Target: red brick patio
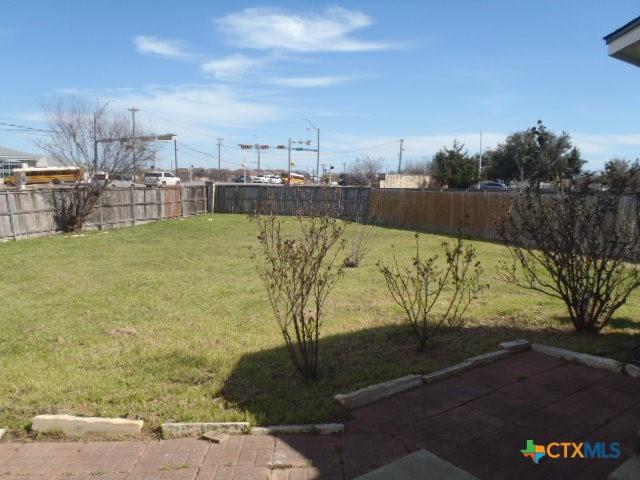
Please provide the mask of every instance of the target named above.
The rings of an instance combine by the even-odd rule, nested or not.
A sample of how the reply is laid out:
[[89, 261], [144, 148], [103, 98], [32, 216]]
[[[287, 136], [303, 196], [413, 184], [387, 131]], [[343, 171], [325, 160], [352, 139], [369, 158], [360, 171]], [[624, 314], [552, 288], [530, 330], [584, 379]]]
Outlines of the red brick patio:
[[[193, 439], [178, 440], [69, 443], [45, 442], [29, 443], [0, 443], [0, 479], [50, 480], [259, 479], [352, 478], [401, 457], [414, 450], [424, 448], [482, 478], [489, 479], [603, 479], [632, 452], [635, 434], [640, 428], [640, 380], [568, 363], [542, 354], [526, 352], [355, 410], [343, 437], [316, 435], [234, 436], [219, 445]], [[555, 441], [620, 441], [624, 455], [618, 460], [544, 460], [537, 466], [519, 453], [528, 438], [540, 443]]]

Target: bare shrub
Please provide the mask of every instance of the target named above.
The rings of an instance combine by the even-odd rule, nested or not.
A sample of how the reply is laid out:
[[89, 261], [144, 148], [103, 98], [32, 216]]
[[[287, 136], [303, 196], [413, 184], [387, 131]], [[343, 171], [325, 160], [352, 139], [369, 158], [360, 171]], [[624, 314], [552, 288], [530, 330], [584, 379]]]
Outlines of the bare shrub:
[[400, 267], [394, 250], [394, 266], [388, 267], [379, 261], [378, 265], [393, 299], [404, 310], [407, 320], [413, 329], [418, 340], [419, 350], [424, 351], [427, 341], [443, 328], [458, 328], [464, 325], [464, 314], [469, 306], [488, 285], [481, 283], [482, 268], [480, 262], [476, 260], [476, 253], [474, 247], [465, 245], [461, 238], [457, 238], [456, 243], [452, 246], [447, 242], [442, 243], [445, 259], [445, 267], [438, 266], [438, 256], [434, 255], [424, 260], [420, 257], [419, 235], [416, 234], [416, 253], [411, 267]]
[[615, 192], [590, 193], [588, 185], [583, 185], [580, 190], [564, 189], [553, 195], [542, 195], [531, 192], [516, 194], [510, 203], [510, 214], [498, 223], [498, 230], [509, 247], [513, 262], [500, 265], [499, 274], [508, 282], [564, 301], [570, 319], [577, 332], [598, 332], [609, 323], [614, 313], [624, 304], [631, 293], [640, 286], [640, 269], [637, 264], [629, 264], [629, 260], [637, 259], [639, 243], [638, 224], [639, 204], [637, 196], [625, 196]]
[[299, 231], [296, 235], [285, 233], [282, 219], [271, 213], [258, 213], [251, 217], [259, 226], [260, 254], [252, 251], [251, 255], [256, 263], [258, 273], [264, 284], [275, 316], [285, 341], [291, 359], [295, 367], [305, 378], [317, 379], [319, 371], [319, 339], [323, 318], [323, 306], [328, 296], [343, 272], [342, 266], [336, 264], [336, 259], [345, 245], [342, 239], [345, 223], [332, 217], [324, 210], [308, 216], [298, 215], [295, 220]]
[[343, 261], [343, 266], [346, 268], [358, 268], [368, 250], [370, 242], [374, 232], [372, 225], [371, 226], [373, 214], [377, 206], [380, 196], [377, 196], [375, 204], [370, 205], [369, 212], [366, 218], [358, 217], [355, 222], [356, 224], [354, 236], [349, 243], [349, 254]]
[[358, 268], [368, 249], [368, 245], [373, 231], [369, 225], [357, 222], [355, 234], [349, 243], [350, 247], [350, 252], [348, 256], [343, 259], [343, 266], [347, 268]]

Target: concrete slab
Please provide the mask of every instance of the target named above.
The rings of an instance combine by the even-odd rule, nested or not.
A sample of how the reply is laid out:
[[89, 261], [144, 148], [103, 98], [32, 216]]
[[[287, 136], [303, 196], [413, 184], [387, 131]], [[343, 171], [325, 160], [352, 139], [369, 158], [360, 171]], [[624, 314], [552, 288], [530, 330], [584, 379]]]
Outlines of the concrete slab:
[[248, 422], [186, 422], [184, 423], [165, 423], [161, 425], [163, 438], [190, 437], [188, 436], [196, 437], [202, 435], [203, 433], [212, 431], [216, 433], [241, 434], [249, 434], [250, 426]]
[[565, 360], [570, 362], [574, 362], [593, 368], [605, 370], [618, 374], [622, 372], [623, 366], [621, 363], [615, 360], [596, 356], [572, 351], [550, 346], [537, 344], [533, 343], [531, 347], [532, 350], [536, 352], [541, 353]]
[[364, 475], [357, 477], [358, 480], [479, 480], [477, 477], [425, 450], [420, 450], [408, 455]]
[[334, 395], [334, 399], [343, 405], [345, 408], [350, 409], [360, 407], [417, 387], [423, 385], [423, 380], [421, 375], [408, 375], [386, 382], [368, 386], [350, 393]]
[[66, 434], [100, 433], [113, 434], [139, 434], [143, 426], [143, 420], [132, 420], [120, 418], [86, 417], [78, 417], [70, 415], [39, 415], [33, 418], [31, 429], [36, 432], [51, 432], [60, 431]]
[[500, 348], [511, 351], [516, 352], [520, 352], [527, 351], [531, 349], [531, 342], [524, 339], [519, 339], [510, 341], [499, 343]]
[[340, 423], [327, 423], [325, 424], [300, 424], [282, 425], [259, 427], [253, 427], [250, 434], [257, 435], [295, 434], [304, 433], [327, 434], [340, 434], [344, 432], [344, 424]]
[[636, 480], [640, 478], [640, 458], [638, 455], [634, 455], [620, 466], [613, 472], [609, 475], [608, 480]]

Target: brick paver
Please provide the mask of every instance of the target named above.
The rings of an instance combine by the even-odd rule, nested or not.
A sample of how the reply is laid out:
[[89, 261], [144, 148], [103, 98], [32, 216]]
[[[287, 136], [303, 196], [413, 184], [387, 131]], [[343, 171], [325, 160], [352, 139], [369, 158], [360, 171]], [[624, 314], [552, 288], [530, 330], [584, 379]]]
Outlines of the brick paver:
[[[39, 480], [174, 480], [266, 479], [275, 480], [316, 479], [350, 479], [397, 459], [419, 448], [424, 448], [484, 479], [603, 479], [632, 452], [635, 434], [640, 428], [640, 381], [631, 378], [573, 364], [533, 352], [526, 352], [355, 410], [343, 436], [301, 434], [272, 436], [233, 436], [219, 444], [193, 439], [180, 439], [161, 441], [0, 443], [0, 479]], [[543, 460], [539, 466], [519, 455], [528, 438], [540, 443], [555, 441], [620, 441], [624, 456], [618, 459]]]
[[[461, 374], [455, 377], [411, 391], [353, 411], [357, 420], [404, 441], [411, 449], [424, 448], [484, 479], [575, 479], [604, 479], [633, 452], [635, 434], [640, 430], [640, 381], [632, 378], [582, 366], [533, 352], [526, 352]], [[540, 444], [556, 441], [621, 442], [623, 454], [620, 459], [544, 459], [538, 466], [519, 454], [529, 438]]]

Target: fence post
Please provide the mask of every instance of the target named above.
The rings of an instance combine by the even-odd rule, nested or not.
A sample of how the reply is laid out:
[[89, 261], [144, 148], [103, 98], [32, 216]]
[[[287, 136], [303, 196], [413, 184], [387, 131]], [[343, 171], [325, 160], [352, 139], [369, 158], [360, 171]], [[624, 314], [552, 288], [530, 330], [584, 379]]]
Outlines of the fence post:
[[9, 200], [9, 193], [11, 192], [6, 192], [5, 195], [5, 201], [9, 215], [10, 226], [11, 230], [11, 235], [15, 241], [16, 237], [17, 239], [17, 235], [14, 223], [12, 207], [11, 209], [11, 203]]
[[162, 204], [163, 202], [162, 187], [156, 187], [157, 203], [158, 214], [157, 218], [158, 220], [162, 220]]
[[104, 191], [100, 194], [99, 199], [99, 203], [98, 207], [100, 212], [99, 229], [101, 230], [105, 229], [103, 227], [104, 222], [103, 217], [103, 213], [104, 196], [105, 192]]
[[135, 200], [134, 187], [135, 186], [131, 185], [130, 192], [131, 209], [132, 221], [132, 225], [134, 226], [136, 225], [135, 210]]
[[[188, 203], [189, 201], [189, 196], [188, 192], [190, 187], [185, 186], [185, 187], [180, 186], [179, 188], [180, 192], [180, 202], [182, 217], [184, 217], [188, 216], [187, 212], [185, 208], [185, 202]], [[186, 197], [186, 201], [185, 198], [185, 193], [187, 193]]]

